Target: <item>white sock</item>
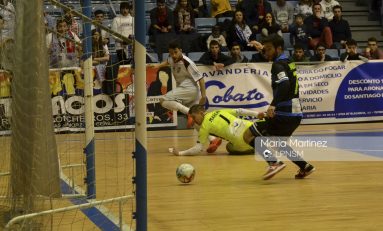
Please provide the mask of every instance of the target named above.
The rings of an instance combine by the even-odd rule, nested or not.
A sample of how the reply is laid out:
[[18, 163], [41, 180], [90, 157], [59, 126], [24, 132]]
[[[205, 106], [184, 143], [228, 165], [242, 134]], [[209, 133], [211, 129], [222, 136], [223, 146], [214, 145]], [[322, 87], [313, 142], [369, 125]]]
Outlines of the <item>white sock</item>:
[[175, 101], [163, 101], [161, 105], [166, 108], [170, 110], [173, 110], [181, 112], [185, 114], [188, 114], [189, 108], [183, 105], [182, 104]]

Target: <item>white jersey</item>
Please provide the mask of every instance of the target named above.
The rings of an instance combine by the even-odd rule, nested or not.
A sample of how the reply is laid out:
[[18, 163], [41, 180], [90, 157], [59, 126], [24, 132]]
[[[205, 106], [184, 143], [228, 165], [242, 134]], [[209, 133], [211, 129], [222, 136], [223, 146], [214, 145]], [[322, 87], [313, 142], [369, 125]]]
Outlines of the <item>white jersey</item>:
[[[112, 30], [117, 32], [126, 37], [128, 37], [134, 33], [133, 28], [134, 23], [134, 19], [130, 14], [127, 16], [123, 16], [121, 15], [114, 18], [112, 24]], [[124, 49], [123, 45], [118, 41], [120, 40], [116, 38], [116, 50]]]
[[333, 7], [337, 5], [340, 5], [338, 1], [332, 0], [329, 2], [325, 1], [327, 0], [322, 0], [320, 3], [322, 7], [323, 16], [329, 21], [331, 21], [332, 20], [334, 16], [333, 11]]
[[174, 63], [172, 58], [168, 56], [168, 60], [167, 60], [171, 67], [172, 71], [172, 73], [176, 82], [177, 87], [181, 86], [184, 87], [198, 87], [197, 81], [198, 82], [202, 77], [202, 75], [198, 69], [195, 63], [186, 56], [184, 54], [182, 59], [176, 63]]

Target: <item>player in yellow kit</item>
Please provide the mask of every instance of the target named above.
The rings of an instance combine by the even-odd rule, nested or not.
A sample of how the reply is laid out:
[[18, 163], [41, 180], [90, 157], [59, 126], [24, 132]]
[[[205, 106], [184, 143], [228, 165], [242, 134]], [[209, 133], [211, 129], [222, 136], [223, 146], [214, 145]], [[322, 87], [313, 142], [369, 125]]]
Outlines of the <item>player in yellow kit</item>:
[[[198, 141], [193, 147], [183, 151], [172, 150], [175, 155], [193, 155], [203, 152], [203, 148], [209, 141], [207, 136], [212, 135], [224, 139], [228, 141], [226, 148], [229, 153], [234, 155], [239, 154], [250, 154], [254, 153], [254, 146], [255, 138], [262, 135], [260, 131], [257, 130], [257, 125], [250, 121], [238, 118], [238, 116], [252, 116], [262, 119], [265, 113], [260, 113], [244, 109], [223, 109], [210, 112], [206, 112], [203, 105], [194, 105], [190, 108], [189, 112], [196, 124], [200, 125]], [[286, 167], [286, 165], [282, 162], [277, 160], [272, 154], [267, 156], [261, 155], [269, 163], [269, 169], [263, 177], [265, 180], [269, 179]]]

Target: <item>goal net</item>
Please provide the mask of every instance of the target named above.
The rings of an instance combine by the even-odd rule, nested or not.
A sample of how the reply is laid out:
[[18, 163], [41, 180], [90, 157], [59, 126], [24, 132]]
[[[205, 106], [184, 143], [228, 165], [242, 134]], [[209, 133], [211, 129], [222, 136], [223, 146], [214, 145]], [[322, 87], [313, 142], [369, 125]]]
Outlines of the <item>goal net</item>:
[[[104, 21], [92, 22], [91, 31], [85, 26], [84, 7], [80, 1], [65, 2], [59, 5], [56, 1], [4, 0], [0, 2], [0, 26], [3, 26], [1, 35], [0, 106], [0, 227], [17, 230], [135, 230], [134, 217], [135, 202], [132, 198], [135, 191], [134, 180], [135, 164], [132, 155], [134, 151], [134, 136], [132, 130], [134, 123], [134, 94], [132, 69], [129, 65], [134, 49], [126, 39], [127, 33], [119, 37], [99, 24], [112, 27], [113, 12], [119, 9], [115, 6], [106, 5], [100, 2], [94, 4], [91, 10], [93, 14], [98, 10], [104, 13]], [[82, 58], [90, 55], [83, 47], [87, 41], [92, 41], [92, 50], [93, 62], [90, 71]], [[174, 125], [174, 117], [165, 110], [163, 113], [169, 121], [168, 126]], [[120, 60], [117, 50], [123, 48], [125, 57]], [[148, 121], [157, 121], [154, 114], [148, 114]], [[90, 82], [91, 90], [87, 92], [86, 82]], [[88, 119], [89, 115], [94, 116], [92, 124]], [[86, 74], [90, 73], [91, 79], [87, 81]], [[94, 101], [89, 104], [89, 97]], [[155, 96], [152, 102], [157, 102]]]

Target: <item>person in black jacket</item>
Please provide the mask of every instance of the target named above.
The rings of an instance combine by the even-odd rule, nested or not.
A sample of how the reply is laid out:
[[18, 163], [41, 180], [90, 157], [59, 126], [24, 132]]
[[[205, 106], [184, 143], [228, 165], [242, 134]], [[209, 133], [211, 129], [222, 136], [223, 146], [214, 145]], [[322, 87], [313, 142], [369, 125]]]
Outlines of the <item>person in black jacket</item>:
[[309, 41], [309, 47], [314, 50], [316, 46], [320, 43], [321, 43], [325, 44], [326, 48], [331, 48], [332, 44], [333, 43], [331, 30], [329, 26], [328, 27], [328, 22], [326, 18], [322, 17], [322, 9], [321, 4], [317, 3], [313, 5], [313, 15], [309, 16], [304, 20], [304, 24], [306, 25], [307, 33]]
[[191, 0], [191, 5], [193, 9], [194, 13], [194, 17], [209, 17], [207, 6], [206, 0], [201, 0], [203, 1], [197, 0]]
[[[292, 134], [300, 124], [301, 120], [303, 116], [299, 98], [299, 88], [295, 64], [290, 62], [285, 54], [283, 49], [284, 45], [284, 41], [280, 36], [274, 35], [270, 35], [263, 41], [265, 56], [269, 61], [273, 61], [271, 69], [272, 88], [273, 98], [267, 110], [266, 116], [266, 121], [257, 123], [257, 125], [254, 129], [255, 136], [264, 135], [264, 136], [279, 137], [277, 139], [283, 140], [292, 135]], [[303, 179], [315, 170], [314, 166], [304, 161], [302, 157], [298, 155], [295, 156], [289, 155], [295, 151], [288, 145], [282, 145], [282, 147], [278, 147], [282, 153], [286, 153], [288, 158], [299, 167], [298, 173], [295, 176], [296, 179]], [[256, 151], [265, 156], [263, 157], [267, 160], [268, 154], [273, 154], [262, 145], [259, 145], [260, 140], [254, 143]], [[284, 162], [278, 161], [271, 165], [269, 171], [281, 171], [285, 166]]]
[[336, 49], [341, 49], [345, 47], [345, 45], [346, 41], [352, 38], [352, 36], [350, 28], [348, 21], [344, 20], [342, 17], [342, 7], [339, 5], [337, 5], [333, 7], [333, 11], [334, 15], [333, 20], [329, 22], [329, 26], [331, 30], [333, 39], [333, 47]]
[[346, 42], [346, 52], [341, 54], [340, 59], [343, 63], [344, 62], [348, 60], [361, 60], [367, 62], [368, 60], [369, 59], [363, 56], [359, 53], [357, 52], [358, 48], [357, 47], [357, 42], [353, 39], [351, 39]]
[[333, 61], [334, 59], [330, 56], [326, 54], [326, 48], [324, 44], [318, 44], [315, 50], [315, 54], [310, 58], [310, 61], [320, 62], [329, 61]]
[[216, 40], [212, 40], [209, 45], [209, 51], [204, 53], [201, 57], [197, 63], [203, 64], [206, 65], [213, 65], [216, 70], [220, 70], [229, 65], [233, 64], [234, 62], [232, 58], [222, 53], [221, 53], [219, 44]]
[[229, 54], [231, 58], [232, 58], [235, 63], [246, 63], [248, 62], [248, 58], [242, 54], [241, 53], [241, 47], [238, 43], [234, 42], [233, 42], [231, 47], [230, 50], [230, 54]]

